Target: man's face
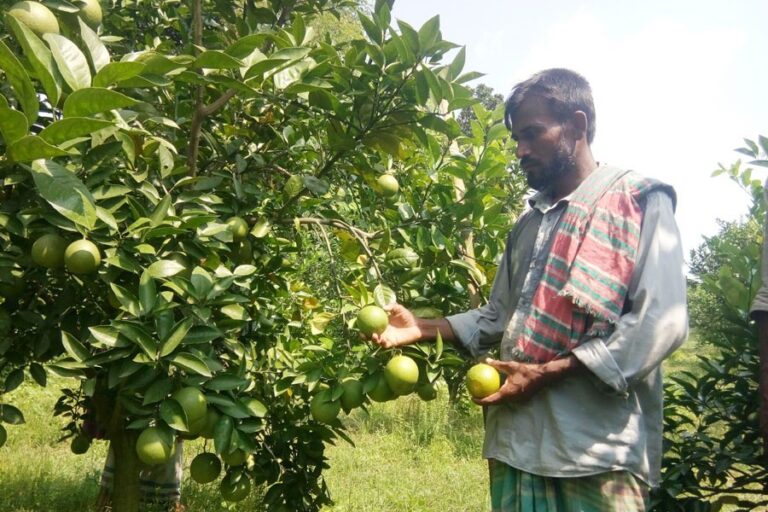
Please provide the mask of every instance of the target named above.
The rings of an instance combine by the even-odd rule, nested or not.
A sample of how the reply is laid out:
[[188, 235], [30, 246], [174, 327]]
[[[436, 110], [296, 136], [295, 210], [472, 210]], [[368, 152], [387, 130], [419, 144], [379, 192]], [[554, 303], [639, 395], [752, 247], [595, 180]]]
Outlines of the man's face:
[[530, 187], [538, 191], [545, 192], [563, 177], [575, 169], [575, 161], [573, 157], [575, 142], [567, 137], [563, 124], [553, 117], [545, 101], [537, 97], [532, 97], [523, 101], [512, 121], [512, 137], [517, 143], [516, 154], [525, 173], [527, 181]]

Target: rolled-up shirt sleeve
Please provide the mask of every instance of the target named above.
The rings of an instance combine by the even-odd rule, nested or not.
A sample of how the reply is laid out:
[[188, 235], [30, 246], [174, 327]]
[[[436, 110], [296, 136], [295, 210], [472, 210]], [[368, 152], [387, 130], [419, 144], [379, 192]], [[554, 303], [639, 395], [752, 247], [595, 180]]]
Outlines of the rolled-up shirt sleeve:
[[515, 237], [515, 231], [519, 228], [519, 224], [508, 236], [503, 257], [497, 270], [488, 303], [483, 306], [469, 311], [446, 317], [452, 328], [460, 345], [473, 357], [478, 357], [486, 353], [501, 340], [510, 314], [513, 309], [512, 299], [510, 267], [512, 255], [512, 241]]
[[674, 217], [674, 210], [671, 198], [665, 193], [656, 191], [647, 196], [635, 270], [628, 291], [631, 309], [621, 316], [613, 333], [606, 338], [594, 338], [584, 342], [573, 350], [574, 354], [610, 392], [624, 394], [635, 379], [641, 379], [661, 364], [663, 360], [682, 344], [688, 334], [688, 319], [686, 301], [686, 286], [683, 270], [684, 261], [680, 236]]
[[[762, 283], [755, 297], [751, 306], [750, 313], [752, 315], [757, 312], [768, 312], [768, 210], [763, 225], [764, 232], [761, 273]], [[763, 192], [766, 204], [768, 204], [768, 180], [765, 181]]]

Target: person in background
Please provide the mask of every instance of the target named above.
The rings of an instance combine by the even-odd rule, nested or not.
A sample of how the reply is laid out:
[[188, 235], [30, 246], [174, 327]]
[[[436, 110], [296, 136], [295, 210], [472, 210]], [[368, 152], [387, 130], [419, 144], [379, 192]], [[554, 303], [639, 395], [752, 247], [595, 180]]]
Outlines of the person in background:
[[[764, 224], [764, 233], [761, 270], [762, 284], [752, 304], [750, 312], [752, 318], [756, 321], [758, 332], [759, 356], [760, 362], [759, 385], [760, 406], [759, 423], [761, 435], [763, 439], [763, 450], [766, 457], [768, 457], [768, 212]], [[763, 191], [766, 204], [768, 204], [768, 179], [764, 185]]]
[[662, 449], [662, 361], [686, 340], [688, 327], [681, 241], [674, 217], [675, 193], [671, 187], [632, 172], [596, 162], [590, 149], [595, 132], [595, 112], [590, 85], [581, 75], [567, 69], [548, 69], [515, 86], [506, 102], [505, 123], [517, 145], [516, 153], [531, 188], [537, 191], [511, 232], [486, 306], [442, 319], [418, 319], [401, 304], [389, 307], [390, 323], [384, 332], [371, 338], [385, 349], [436, 338], [437, 332], [477, 358], [499, 345], [500, 360], [486, 359], [506, 377], [499, 391], [476, 402], [487, 407], [483, 456], [489, 460], [492, 510], [508, 512], [590, 512], [626, 512], [647, 510], [650, 488], [659, 484]]

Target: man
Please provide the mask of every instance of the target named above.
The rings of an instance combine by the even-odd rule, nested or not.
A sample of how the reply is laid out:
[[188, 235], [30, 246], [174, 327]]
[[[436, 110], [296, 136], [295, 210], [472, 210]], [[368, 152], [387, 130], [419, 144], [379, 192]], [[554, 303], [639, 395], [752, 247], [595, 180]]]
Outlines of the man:
[[[753, 302], [751, 309], [751, 317], [757, 321], [760, 364], [759, 384], [760, 406], [760, 412], [759, 421], [761, 434], [763, 438], [764, 454], [768, 458], [768, 212], [764, 225], [764, 236], [761, 272], [762, 278], [762, 284]], [[763, 190], [765, 201], [768, 205], [768, 179]]]
[[566, 69], [549, 69], [515, 86], [506, 104], [505, 122], [517, 144], [517, 155], [528, 182], [537, 192], [530, 200], [531, 209], [522, 215], [509, 235], [488, 304], [476, 310], [436, 320], [418, 319], [399, 304], [390, 309], [390, 326], [373, 341], [386, 348], [433, 339], [438, 332], [478, 357], [500, 343], [500, 360], [486, 360], [507, 376], [499, 392], [476, 402], [488, 406], [483, 454], [490, 462], [493, 511], [635, 511], [647, 509], [649, 488], [659, 482], [662, 450], [662, 361], [684, 341], [688, 331], [681, 241], [673, 216], [675, 195], [670, 186], [595, 162], [590, 147], [595, 131], [595, 115], [590, 86], [583, 77]]

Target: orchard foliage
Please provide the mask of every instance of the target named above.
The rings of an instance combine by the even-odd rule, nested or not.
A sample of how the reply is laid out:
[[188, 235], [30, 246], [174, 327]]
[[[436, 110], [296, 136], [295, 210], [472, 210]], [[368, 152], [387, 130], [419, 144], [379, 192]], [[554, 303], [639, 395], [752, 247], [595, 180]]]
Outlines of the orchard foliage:
[[[134, 510], [137, 485], [136, 437], [151, 426], [168, 440], [193, 430], [184, 408], [171, 395], [182, 387], [198, 387], [218, 414], [211, 450], [222, 456], [242, 449], [249, 456], [247, 464], [227, 467], [226, 485], [243, 488], [247, 479], [262, 488], [267, 509], [316, 510], [330, 499], [322, 477], [325, 444], [345, 437], [342, 419], [321, 423], [310, 417], [310, 400], [320, 391], [331, 403], [340, 399], [343, 379], [358, 379], [367, 393], [379, 383], [390, 355], [371, 348], [354, 330], [355, 312], [365, 304], [397, 300], [424, 316], [448, 314], [480, 303], [488, 291], [505, 238], [525, 192], [525, 182], [508, 170], [509, 143], [499, 110], [491, 113], [478, 104], [465, 84], [480, 75], [464, 72], [464, 50], [442, 39], [437, 16], [418, 28], [390, 18], [390, 4], [379, 0], [371, 13], [346, 0], [186, 1], [132, 0], [104, 6], [104, 23], [94, 31], [77, 16], [78, 3], [50, 2], [63, 30], [39, 37], [10, 17], [5, 17], [0, 44], [0, 372], [0, 422], [13, 425], [25, 421], [10, 392], [29, 377], [44, 386], [49, 372], [74, 379], [55, 411], [67, 418], [66, 436], [100, 436], [103, 429], [119, 454], [114, 510]], [[102, 259], [95, 273], [75, 274], [63, 267], [36, 266], [30, 255], [35, 240], [47, 234], [94, 243]], [[440, 345], [406, 350], [420, 365], [420, 379], [432, 382], [443, 376], [453, 383], [462, 359]], [[321, 15], [359, 20], [358, 30], [347, 31], [337, 40], [312, 28]], [[387, 199], [377, 189], [377, 179], [389, 173], [399, 182], [399, 192]], [[37, 130], [41, 93], [54, 107], [54, 119]], [[233, 216], [246, 219], [248, 236], [240, 241], [228, 222]], [[472, 107], [474, 116], [465, 134], [452, 114]]]
[[[662, 489], [657, 493], [654, 511], [719, 510], [723, 504], [738, 504], [738, 510], [764, 510], [767, 504], [768, 474], [758, 426], [758, 386], [759, 364], [757, 328], [748, 315], [751, 304], [761, 284], [760, 267], [765, 209], [762, 182], [753, 178], [753, 170], [739, 161], [729, 167], [721, 166], [713, 175], [725, 175], [743, 188], [751, 200], [748, 214], [742, 221], [723, 225], [720, 233], [708, 239], [692, 253], [691, 276], [689, 295], [691, 324], [697, 331], [699, 341], [716, 349], [713, 357], [700, 356], [695, 368], [678, 372], [669, 377], [665, 389], [665, 448]], [[757, 142], [746, 140], [746, 147], [737, 150], [748, 156], [752, 165], [768, 166], [768, 139], [760, 136]]]

